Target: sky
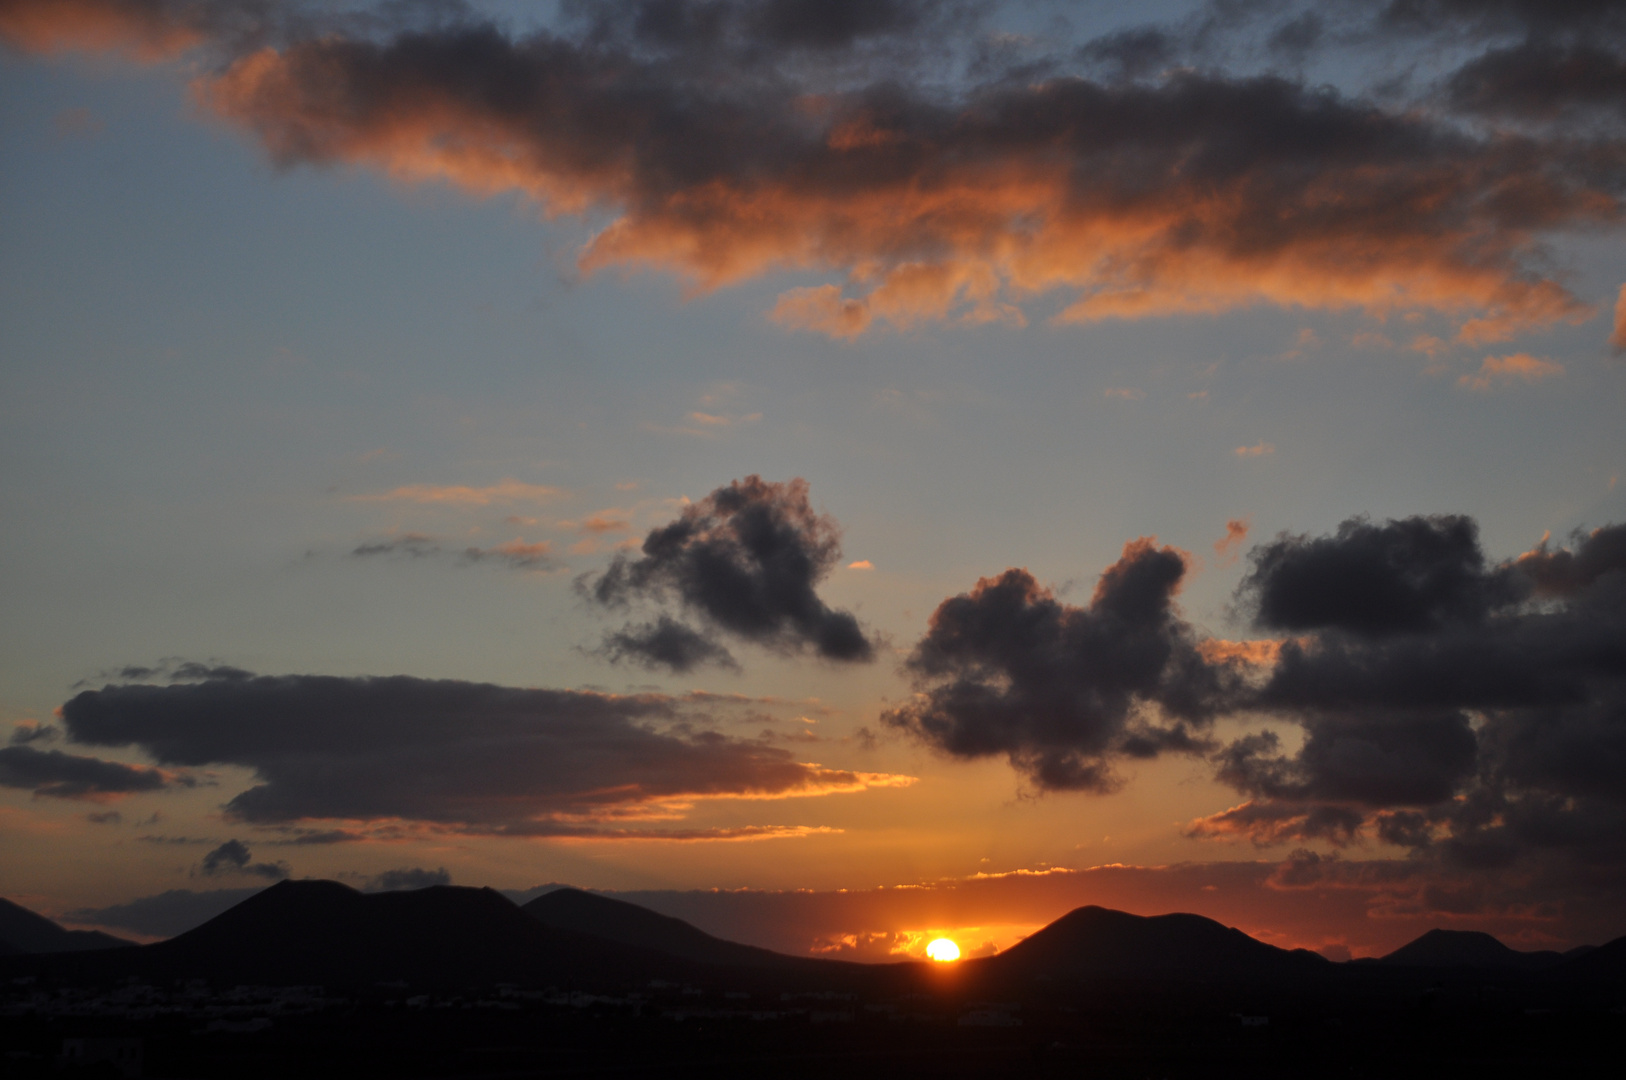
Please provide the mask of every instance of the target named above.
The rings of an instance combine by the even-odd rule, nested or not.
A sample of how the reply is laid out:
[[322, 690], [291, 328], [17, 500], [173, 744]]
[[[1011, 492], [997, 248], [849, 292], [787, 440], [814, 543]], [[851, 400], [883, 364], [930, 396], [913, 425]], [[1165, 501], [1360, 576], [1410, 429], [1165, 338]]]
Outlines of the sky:
[[757, 0], [515, 3], [0, 0], [0, 726], [0, 894], [54, 917], [151, 941], [289, 875], [377, 889], [447, 882], [524, 892], [552, 882], [608, 890], [759, 945], [868, 960], [917, 954], [939, 933], [986, 953], [1083, 904], [1206, 914], [1267, 940], [1344, 957], [1385, 953], [1434, 926], [1489, 930], [1524, 949], [1600, 943], [1626, 928], [1626, 257], [1626, 12], [1592, 0], [1217, 0], [1204, 4]]

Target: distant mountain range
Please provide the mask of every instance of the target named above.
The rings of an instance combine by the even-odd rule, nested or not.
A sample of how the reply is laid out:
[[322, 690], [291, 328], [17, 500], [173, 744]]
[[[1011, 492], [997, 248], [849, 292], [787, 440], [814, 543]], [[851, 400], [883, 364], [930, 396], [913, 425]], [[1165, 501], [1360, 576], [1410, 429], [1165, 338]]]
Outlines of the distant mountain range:
[[725, 967], [787, 971], [828, 970], [832, 965], [844, 967], [855, 966], [821, 959], [789, 956], [766, 949], [718, 939], [679, 919], [662, 915], [636, 904], [568, 887], [552, 891], [523, 904], [521, 910], [548, 927], [595, 937], [699, 963]]
[[1126, 978], [1212, 982], [1287, 978], [1327, 972], [1333, 965], [1318, 954], [1302, 949], [1286, 950], [1255, 940], [1241, 931], [1195, 914], [1171, 914], [1148, 917], [1087, 905], [1071, 912], [984, 963], [1007, 979], [1049, 979]]
[[[66, 980], [203, 978], [230, 984], [369, 986], [381, 983], [433, 987], [509, 982], [566, 987], [630, 985], [657, 979], [899, 990], [946, 973], [921, 962], [869, 965], [791, 956], [716, 938], [683, 921], [623, 901], [564, 887], [518, 906], [495, 890], [447, 886], [367, 895], [330, 880], [285, 881], [260, 892], [203, 925], [162, 943], [137, 947], [103, 933], [67, 930], [10, 902], [0, 901], [0, 976], [35, 972]], [[1435, 930], [1380, 960], [1337, 965], [1312, 952], [1277, 948], [1200, 915], [1176, 914], [1146, 917], [1089, 905], [1076, 909], [1001, 954], [956, 965], [954, 978], [960, 986], [1026, 987], [1100, 983], [1293, 985], [1423, 969], [1498, 970], [1545, 979], [1618, 982], [1626, 977], [1626, 939], [1569, 954], [1516, 952], [1485, 933]]]
[[1442, 968], [1464, 968], [1536, 971], [1551, 968], [1595, 950], [1586, 946], [1563, 953], [1555, 951], [1524, 952], [1513, 950], [1491, 935], [1483, 932], [1435, 929], [1374, 962], [1392, 966]]
[[0, 897], [0, 956], [73, 952], [133, 946], [132, 942], [98, 931], [78, 931], [65, 929], [53, 921]]

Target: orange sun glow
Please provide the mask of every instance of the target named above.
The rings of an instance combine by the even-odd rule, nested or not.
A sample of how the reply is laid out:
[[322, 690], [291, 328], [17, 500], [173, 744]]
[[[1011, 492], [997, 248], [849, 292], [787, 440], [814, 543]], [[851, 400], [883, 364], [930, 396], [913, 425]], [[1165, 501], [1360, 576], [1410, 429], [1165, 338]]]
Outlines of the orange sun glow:
[[929, 943], [926, 949], [927, 956], [934, 961], [946, 963], [958, 960], [961, 954], [958, 945], [952, 940], [945, 938], [938, 938]]

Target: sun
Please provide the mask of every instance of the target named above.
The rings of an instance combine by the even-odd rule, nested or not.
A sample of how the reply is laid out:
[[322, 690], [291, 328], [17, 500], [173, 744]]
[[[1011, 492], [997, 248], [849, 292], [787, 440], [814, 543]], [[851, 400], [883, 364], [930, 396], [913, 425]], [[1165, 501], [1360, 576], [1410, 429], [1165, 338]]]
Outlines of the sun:
[[934, 961], [942, 963], [957, 961], [961, 954], [958, 945], [953, 941], [947, 938], [938, 938], [929, 943], [926, 949], [927, 956]]

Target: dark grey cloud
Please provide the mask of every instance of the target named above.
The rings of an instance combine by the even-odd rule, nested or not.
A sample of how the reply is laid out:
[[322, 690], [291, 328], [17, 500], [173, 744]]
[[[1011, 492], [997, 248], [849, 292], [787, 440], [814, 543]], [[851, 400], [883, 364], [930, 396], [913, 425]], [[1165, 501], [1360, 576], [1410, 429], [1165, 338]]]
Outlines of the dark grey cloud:
[[1487, 572], [1474, 520], [1460, 516], [1413, 518], [1376, 525], [1360, 517], [1343, 523], [1335, 535], [1322, 538], [1283, 536], [1251, 550], [1252, 569], [1241, 590], [1256, 610], [1255, 622], [1264, 629], [1293, 632], [1336, 629], [1374, 636], [1439, 628], [1449, 623], [1479, 622], [1493, 609], [1517, 598], [1522, 581], [1505, 571]]
[[76, 742], [100, 746], [138, 746], [163, 764], [234, 765], [253, 770], [257, 782], [224, 805], [230, 820], [331, 831], [305, 823], [332, 820], [533, 835], [678, 835], [648, 821], [681, 815], [681, 806], [705, 797], [779, 797], [859, 790], [892, 779], [807, 764], [786, 749], [714, 733], [703, 707], [654, 693], [624, 696], [404, 677], [356, 678], [294, 675], [167, 685], [117, 685], [78, 694], [61, 707], [62, 723]]
[[[1191, 836], [1248, 839], [1264, 846], [1312, 839], [1342, 845], [1379, 841], [1405, 848], [1443, 874], [1493, 873], [1511, 866], [1570, 882], [1592, 873], [1591, 891], [1626, 888], [1626, 527], [1610, 525], [1495, 563], [1482, 551], [1476, 522], [1460, 515], [1377, 522], [1355, 517], [1325, 536], [1282, 535], [1254, 548], [1235, 606], [1263, 630], [1288, 634], [1268, 649], [1203, 639], [1172, 606], [1185, 567], [1179, 553], [1138, 540], [1103, 577], [1088, 607], [1067, 606], [1021, 570], [1009, 570], [940, 605], [907, 664], [920, 692], [882, 719], [949, 753], [969, 758], [1001, 754], [1040, 789], [1110, 788], [1115, 763], [1170, 751], [1210, 753], [1218, 779], [1246, 797], [1244, 803], [1191, 823]], [[1221, 718], [1270, 726], [1214, 747], [1211, 724]]]
[[739, 666], [730, 651], [710, 637], [662, 613], [652, 622], [628, 625], [607, 635], [597, 653], [614, 662], [626, 660], [651, 669], [663, 669], [682, 674], [708, 664], [737, 670]]
[[1089, 606], [1066, 605], [1024, 570], [1012, 569], [940, 604], [905, 665], [922, 689], [911, 702], [883, 714], [882, 720], [954, 756], [973, 758], [1001, 754], [1041, 789], [1111, 789], [1116, 761], [1206, 749], [1206, 728], [1236, 690], [1237, 677], [1231, 666], [1206, 661], [1198, 650], [1198, 635], [1179, 615], [1173, 600], [1187, 570], [1184, 554], [1143, 539], [1127, 545], [1119, 562], [1103, 573]]
[[846, 66], [857, 60], [871, 67], [890, 62], [899, 73], [925, 64], [935, 53], [941, 70], [959, 40], [974, 36], [991, 4], [982, 0], [603, 0], [569, 0], [561, 8], [566, 26], [573, 35], [600, 48], [617, 48], [695, 72], [733, 69], [737, 76], [778, 68], [825, 69]]
[[1591, 112], [1618, 123], [1626, 122], [1626, 53], [1587, 44], [1564, 45], [1534, 41], [1489, 52], [1464, 65], [1447, 80], [1445, 91], [1448, 102], [1457, 110], [1487, 116], [1546, 122], [1580, 118]]
[[230, 680], [251, 677], [252, 673], [240, 668], [215, 661], [195, 661], [177, 657], [168, 657], [151, 664], [129, 664], [100, 672], [97, 676], [78, 680], [73, 684], [73, 689], [80, 689], [100, 682], [123, 681], [151, 682], [156, 681], [183, 682], [210, 679]]
[[161, 790], [174, 784], [192, 784], [189, 778], [147, 766], [126, 764], [55, 750], [41, 751], [28, 744], [0, 747], [0, 786], [30, 790], [37, 796], [70, 799], [99, 799]]
[[1462, 518], [1413, 518], [1376, 525], [1357, 518], [1326, 537], [1282, 537], [1258, 550], [1241, 598], [1266, 628], [1299, 630], [1246, 703], [1301, 728], [1303, 745], [1287, 754], [1269, 733], [1246, 736], [1219, 752], [1219, 777], [1250, 797], [1249, 803], [1193, 824], [1198, 835], [1238, 835], [1272, 843], [1297, 837], [1352, 841], [1368, 835], [1471, 870], [1537, 862], [1557, 874], [1555, 860], [1612, 868], [1626, 878], [1626, 786], [1626, 633], [1626, 529], [1615, 525], [1575, 535], [1569, 548], [1543, 544], [1515, 560], [1491, 565], [1479, 548], [1473, 522]]
[[28, 745], [36, 742], [47, 743], [53, 742], [61, 737], [61, 731], [53, 725], [30, 721], [15, 725], [9, 740], [11, 745]]
[[256, 863], [252, 861], [252, 854], [248, 846], [234, 837], [206, 853], [201, 860], [202, 873], [207, 876], [213, 876], [230, 873], [242, 873], [278, 881], [288, 878], [292, 872], [285, 863]]
[[444, 867], [432, 870], [424, 868], [412, 867], [387, 870], [369, 879], [362, 887], [363, 892], [381, 892], [410, 890], [452, 884], [452, 877]]
[[1605, 577], [1626, 575], [1626, 525], [1605, 526], [1587, 533], [1579, 532], [1571, 538], [1573, 548], [1551, 549], [1547, 540], [1517, 560], [1517, 569], [1531, 580], [1538, 595], [1549, 597], [1572, 597], [1598, 584]]
[[414, 560], [448, 556], [463, 564], [489, 564], [517, 570], [542, 570], [554, 568], [557, 564], [551, 554], [551, 545], [546, 542], [527, 543], [519, 539], [486, 547], [466, 546], [454, 552], [444, 547], [435, 537], [420, 533], [407, 533], [396, 536], [362, 543], [349, 552], [351, 558], [393, 557]]
[[363, 542], [349, 552], [352, 557], [365, 558], [387, 556], [402, 556], [410, 558], [425, 558], [441, 554], [443, 549], [435, 539], [427, 534], [407, 533], [383, 539]]
[[[648, 533], [638, 558], [619, 555], [602, 575], [580, 581], [582, 592], [596, 603], [612, 608], [628, 606], [632, 601], [673, 602], [715, 631], [783, 652], [809, 649], [826, 660], [860, 662], [873, 659], [874, 646], [851, 613], [832, 609], [817, 595], [816, 587], [840, 561], [840, 530], [833, 518], [813, 511], [804, 479], [773, 484], [753, 475], [720, 488], [685, 509], [677, 520]], [[631, 626], [607, 639], [604, 649], [611, 655], [681, 670], [703, 661], [726, 662], [727, 655], [705, 636], [666, 617], [651, 624]]]

